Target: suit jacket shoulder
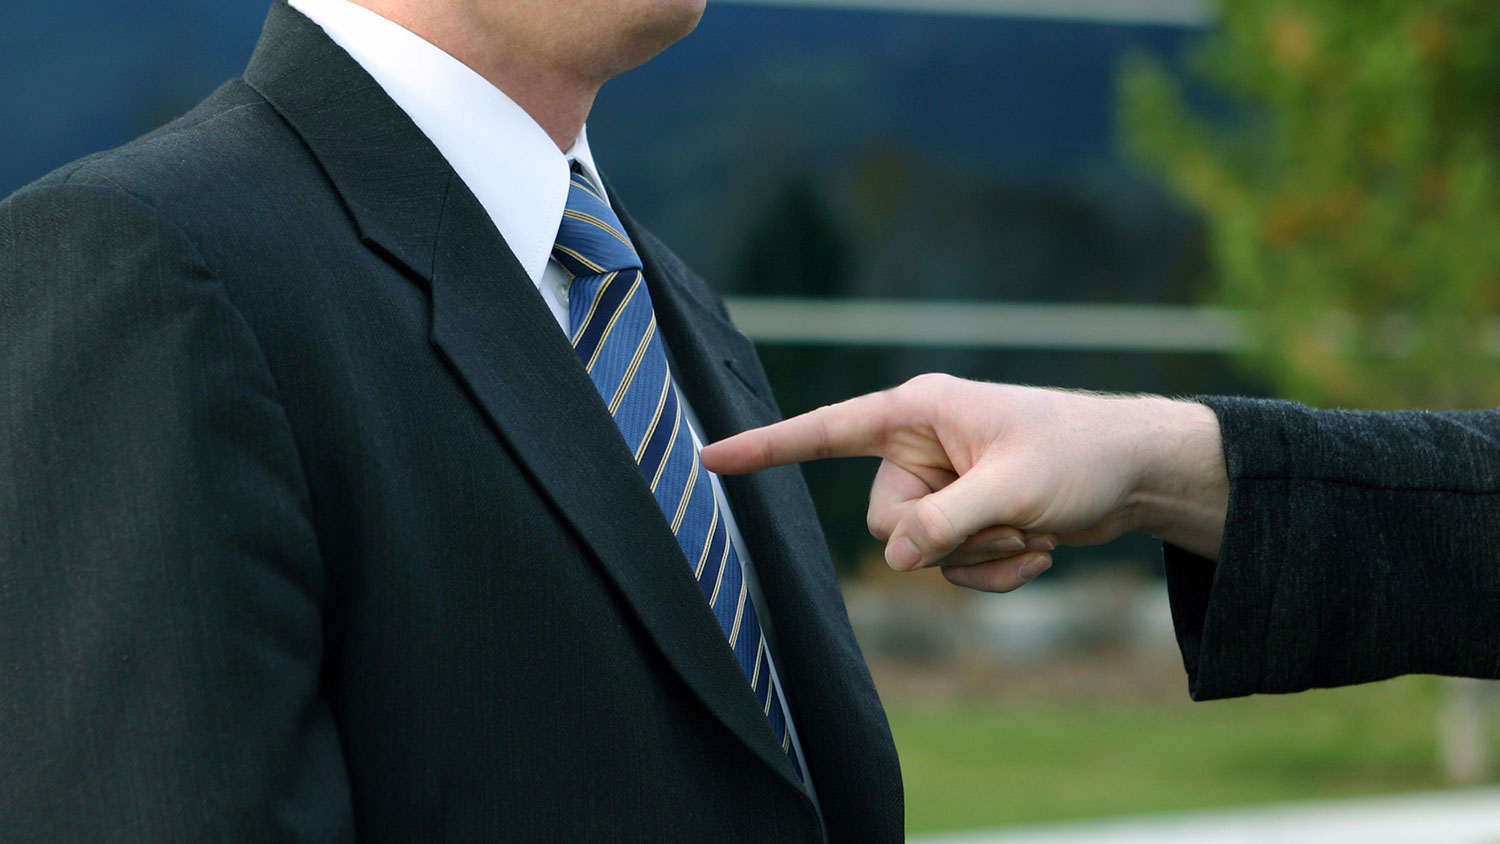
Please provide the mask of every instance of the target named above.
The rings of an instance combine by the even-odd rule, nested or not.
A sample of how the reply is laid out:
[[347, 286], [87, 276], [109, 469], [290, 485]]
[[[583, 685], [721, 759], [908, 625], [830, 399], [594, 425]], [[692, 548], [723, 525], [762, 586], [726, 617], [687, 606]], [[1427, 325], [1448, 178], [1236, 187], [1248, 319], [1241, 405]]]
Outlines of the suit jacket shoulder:
[[[0, 672], [8, 678], [0, 702], [0, 807], [6, 840], [279, 840], [306, 833], [327, 841], [350, 840], [354, 830], [337, 731], [319, 680], [324, 651], [322, 612], [328, 589], [300, 452], [261, 343], [178, 220], [164, 216], [144, 193], [119, 187], [132, 177], [117, 151], [56, 174], [0, 203], [0, 491]], [[266, 808], [291, 807], [295, 820]]]

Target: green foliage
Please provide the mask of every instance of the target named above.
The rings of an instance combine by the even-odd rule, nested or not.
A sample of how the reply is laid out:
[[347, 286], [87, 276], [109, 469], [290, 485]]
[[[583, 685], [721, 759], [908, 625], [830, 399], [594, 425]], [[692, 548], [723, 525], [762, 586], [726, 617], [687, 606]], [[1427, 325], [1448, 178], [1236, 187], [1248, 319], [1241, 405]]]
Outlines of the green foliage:
[[1209, 119], [1189, 106], [1183, 87], [1155, 61], [1135, 59], [1124, 74], [1122, 115], [1132, 150], [1164, 175], [1170, 187], [1205, 216], [1213, 265], [1215, 300], [1254, 313], [1249, 328], [1256, 347], [1246, 360], [1286, 395], [1311, 403], [1362, 406], [1474, 407], [1500, 404], [1500, 378], [1494, 322], [1500, 302], [1500, 0], [1221, 0], [1221, 22], [1196, 57], [1200, 76], [1231, 103], [1232, 118]]

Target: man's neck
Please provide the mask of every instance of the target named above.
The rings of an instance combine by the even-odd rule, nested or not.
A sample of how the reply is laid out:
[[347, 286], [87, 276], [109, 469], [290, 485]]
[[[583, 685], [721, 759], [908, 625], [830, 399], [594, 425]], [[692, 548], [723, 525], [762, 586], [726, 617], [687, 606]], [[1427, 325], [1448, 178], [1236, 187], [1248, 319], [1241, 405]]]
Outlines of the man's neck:
[[502, 91], [531, 116], [563, 153], [571, 149], [581, 132], [600, 86], [596, 84], [570, 84], [558, 78], [548, 78], [523, 67], [486, 67], [462, 55], [448, 51]]
[[542, 60], [527, 50], [498, 50], [475, 22], [439, 12], [441, 4], [421, 5], [395, 0], [353, 0], [359, 4], [404, 27], [456, 58], [504, 93], [531, 116], [563, 153], [573, 146], [581, 131], [603, 80], [572, 72], [568, 66]]

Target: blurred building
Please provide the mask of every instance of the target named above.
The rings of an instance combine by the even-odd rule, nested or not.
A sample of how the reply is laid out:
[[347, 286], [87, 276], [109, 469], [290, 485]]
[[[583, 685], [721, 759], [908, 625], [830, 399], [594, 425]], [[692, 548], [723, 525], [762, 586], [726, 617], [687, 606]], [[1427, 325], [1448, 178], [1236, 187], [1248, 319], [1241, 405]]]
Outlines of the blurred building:
[[[1114, 109], [1120, 61], [1134, 50], [1177, 64], [1203, 31], [1205, 16], [1195, 0], [996, 0], [712, 2], [697, 32], [644, 67], [606, 85], [588, 127], [597, 159], [633, 212], [727, 295], [748, 307], [775, 298], [769, 319], [800, 306], [782, 299], [897, 301], [884, 326], [868, 322], [840, 340], [820, 334], [821, 317], [789, 337], [758, 338], [785, 412], [796, 412], [937, 369], [985, 379], [1163, 392], [1257, 391], [1236, 378], [1215, 348], [1102, 341], [1090, 326], [1113, 321], [1113, 305], [1192, 302], [1204, 258], [1196, 221], [1121, 157]], [[126, 140], [178, 114], [243, 67], [258, 31], [265, 0], [164, 0], [146, 11], [98, 0], [59, 0], [50, 4], [6, 4], [0, 18], [0, 194], [76, 157]], [[869, 546], [861, 517], [871, 467], [858, 461], [807, 469], [838, 560], [851, 567]], [[974, 310], [965, 330], [899, 303], [936, 300], [964, 304], [1030, 302], [1033, 310]], [[1044, 331], [1027, 331], [1055, 305], [1106, 305], [1093, 324], [1061, 314]], [[1153, 544], [1141, 541], [1102, 552], [1153, 566]], [[1159, 340], [1177, 317], [1167, 312], [1131, 330]], [[1097, 552], [1078, 552], [1072, 560], [1102, 559]]]

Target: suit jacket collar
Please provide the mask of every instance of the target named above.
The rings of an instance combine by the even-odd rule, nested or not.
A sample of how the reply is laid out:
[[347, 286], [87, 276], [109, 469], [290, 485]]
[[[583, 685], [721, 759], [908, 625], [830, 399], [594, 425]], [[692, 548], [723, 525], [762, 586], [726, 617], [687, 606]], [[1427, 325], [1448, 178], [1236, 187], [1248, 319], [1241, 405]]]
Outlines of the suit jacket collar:
[[365, 70], [435, 146], [481, 203], [532, 280], [540, 283], [568, 196], [569, 159], [575, 159], [591, 174], [597, 172], [583, 128], [565, 155], [537, 122], [504, 92], [452, 55], [397, 23], [348, 0], [289, 0], [289, 5], [311, 19]]
[[[733, 658], [644, 480], [595, 390], [537, 292], [475, 198], [422, 133], [363, 70], [316, 25], [278, 0], [244, 77], [299, 133], [341, 196], [366, 245], [398, 263], [418, 283], [428, 286], [432, 297], [432, 342], [493, 424], [497, 434], [591, 550], [673, 668], [720, 721], [793, 786], [801, 787]], [[721, 409], [709, 402], [704, 423], [716, 434], [725, 429]], [[663, 329], [669, 346], [680, 343]]]

